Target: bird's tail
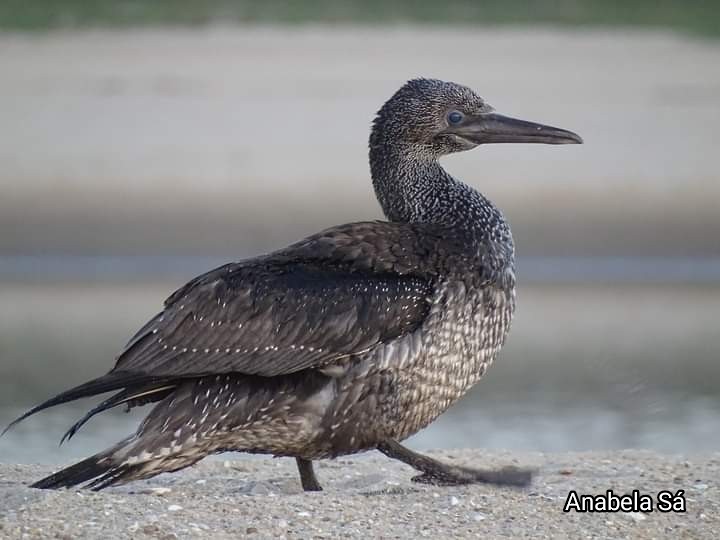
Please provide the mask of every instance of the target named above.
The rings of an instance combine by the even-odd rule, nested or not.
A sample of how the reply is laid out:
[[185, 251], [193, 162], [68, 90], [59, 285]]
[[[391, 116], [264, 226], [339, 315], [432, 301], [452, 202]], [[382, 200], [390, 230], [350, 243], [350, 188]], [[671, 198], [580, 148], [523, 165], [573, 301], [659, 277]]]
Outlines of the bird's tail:
[[136, 433], [110, 448], [50, 475], [34, 483], [30, 487], [44, 489], [68, 488], [81, 485], [96, 491], [112, 486], [121, 485], [131, 481], [149, 478], [164, 472], [172, 472], [191, 465], [202, 458], [204, 454], [189, 456], [167, 454], [162, 456], [156, 453], [155, 440], [140, 433]]
[[130, 442], [131, 438], [126, 440], [106, 450], [96, 454], [73, 465], [65, 468], [34, 483], [30, 487], [45, 489], [54, 489], [79, 485], [94, 480], [87, 486], [96, 489], [102, 489], [103, 483], [114, 477], [117, 463], [113, 455]]
[[[156, 377], [120, 371], [121, 372], [112, 372], [82, 384], [63, 392], [44, 402], [34, 407], [12, 422], [2, 431], [1, 436], [14, 426], [34, 414], [51, 407], [86, 397], [93, 396], [119, 389], [138, 390], [138, 394], [145, 395], [152, 389], [166, 390], [171, 379], [166, 377]], [[101, 404], [101, 409], [91, 411], [90, 416], [113, 406], [130, 401], [133, 397], [132, 392], [123, 392]], [[69, 433], [63, 439], [72, 435], [79, 425]], [[80, 422], [83, 423], [89, 419], [89, 415]]]
[[[121, 391], [95, 408], [101, 410], [122, 403], [132, 404], [152, 400], [159, 400], [134, 434], [109, 449], [68, 467], [35, 483], [33, 487], [49, 489], [82, 485], [95, 490], [151, 477], [164, 472], [173, 472], [189, 466], [210, 454], [226, 450], [275, 452], [272, 446], [266, 448], [259, 443], [267, 434], [272, 418], [267, 412], [271, 404], [277, 407], [289, 407], [296, 399], [296, 393], [287, 391], [287, 385], [297, 385], [306, 380], [297, 378], [260, 381], [244, 375], [227, 374], [172, 381], [175, 386], [140, 387], [130, 392]], [[293, 440], [301, 437], [305, 424], [289, 423], [282, 427], [278, 435]], [[325, 384], [325, 379], [318, 378], [318, 384]]]
[[[192, 465], [212, 451], [212, 433], [204, 434], [193, 428], [206, 420], [210, 421], [209, 406], [219, 394], [213, 392], [219, 385], [208, 382], [204, 385], [197, 380], [177, 381], [175, 387], [160, 387], [153, 393], [139, 389], [132, 392], [121, 391], [87, 414], [125, 402], [130, 398], [136, 402], [146, 399], [154, 400], [161, 396], [159, 401], [140, 425], [134, 434], [108, 449], [61, 470], [35, 483], [30, 487], [46, 489], [80, 486], [97, 490], [131, 481], [149, 478], [164, 472], [172, 472]], [[200, 404], [201, 395], [206, 401]], [[197, 402], [202, 406], [199, 410], [196, 406]], [[216, 410], [216, 416], [223, 412]]]

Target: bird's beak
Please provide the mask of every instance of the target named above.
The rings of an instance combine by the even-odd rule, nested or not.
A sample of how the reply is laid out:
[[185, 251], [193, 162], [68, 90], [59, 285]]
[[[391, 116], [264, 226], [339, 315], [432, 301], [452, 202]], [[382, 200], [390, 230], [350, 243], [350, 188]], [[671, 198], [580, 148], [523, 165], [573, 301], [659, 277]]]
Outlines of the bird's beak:
[[476, 144], [499, 143], [533, 143], [556, 144], [582, 144], [584, 140], [578, 135], [570, 131], [554, 127], [517, 119], [494, 113], [483, 113], [466, 119], [461, 125], [448, 128], [447, 132], [461, 137]]

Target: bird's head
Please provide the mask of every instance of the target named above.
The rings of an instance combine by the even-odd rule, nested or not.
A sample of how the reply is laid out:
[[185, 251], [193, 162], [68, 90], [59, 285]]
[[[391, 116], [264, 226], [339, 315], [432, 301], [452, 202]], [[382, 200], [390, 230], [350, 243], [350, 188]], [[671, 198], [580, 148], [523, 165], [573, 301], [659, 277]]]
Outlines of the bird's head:
[[472, 149], [481, 144], [494, 143], [522, 143], [575, 144], [582, 143], [581, 137], [574, 133], [563, 129], [516, 119], [500, 115], [470, 88], [451, 82], [423, 78], [411, 80], [401, 87], [380, 109], [374, 121], [370, 142], [371, 147], [389, 144], [402, 146], [405, 150], [435, 158], [450, 153]]

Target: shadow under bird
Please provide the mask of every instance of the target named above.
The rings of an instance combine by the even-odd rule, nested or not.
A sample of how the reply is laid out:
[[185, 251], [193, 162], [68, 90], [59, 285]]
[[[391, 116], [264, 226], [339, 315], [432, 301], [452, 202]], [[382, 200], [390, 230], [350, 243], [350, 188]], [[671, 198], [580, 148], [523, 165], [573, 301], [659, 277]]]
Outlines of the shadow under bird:
[[186, 468], [211, 453], [235, 451], [295, 457], [304, 490], [321, 490], [312, 461], [376, 449], [421, 471], [414, 481], [438, 484], [485, 482], [522, 486], [530, 482], [531, 471], [510, 467], [494, 471], [447, 465], [412, 451], [399, 443], [428, 425], [469, 390], [492, 364], [508, 333], [515, 306], [514, 246], [509, 225], [494, 204], [474, 189], [450, 176], [437, 161], [440, 157], [488, 143], [581, 144], [581, 138], [571, 131], [501, 116], [469, 87], [433, 79], [414, 79], [402, 86], [376, 114], [369, 142], [369, 158], [374, 190], [388, 221], [359, 222], [332, 227], [276, 252], [222, 266], [192, 280], [169, 297], [162, 310], [132, 337], [110, 372], [62, 393], [30, 410], [6, 428], [43, 409], [84, 397], [115, 391], [74, 425], [62, 439], [69, 438], [92, 416], [123, 403], [129, 408], [156, 402], [135, 433], [108, 449], [34, 483], [36, 488], [58, 488], [82, 484], [99, 489]]

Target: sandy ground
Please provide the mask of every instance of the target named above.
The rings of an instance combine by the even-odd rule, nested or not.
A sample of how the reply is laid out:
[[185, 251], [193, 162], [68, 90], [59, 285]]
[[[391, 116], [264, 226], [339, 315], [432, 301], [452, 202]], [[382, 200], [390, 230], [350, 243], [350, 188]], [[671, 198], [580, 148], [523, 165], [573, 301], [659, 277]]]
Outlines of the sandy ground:
[[454, 80], [473, 87], [501, 112], [572, 129], [584, 136], [585, 146], [497, 145], [446, 159], [445, 164], [452, 173], [486, 192], [510, 217], [521, 253], [528, 255], [569, 254], [718, 254], [720, 182], [716, 127], [720, 121], [720, 43], [667, 33], [511, 28], [453, 28], [212, 27], [195, 29], [102, 30], [0, 35], [0, 250], [15, 252], [143, 253], [188, 252], [248, 254], [278, 246], [335, 223], [380, 217], [369, 183], [366, 148], [370, 121], [378, 107], [407, 79], [423, 75]]
[[[46, 467], [27, 465], [0, 465], [0, 538], [237, 538], [241, 537], [330, 538], [636, 538], [716, 538], [720, 525], [720, 454], [689, 458], [638, 451], [572, 454], [487, 454], [473, 449], [433, 453], [448, 461], [494, 467], [514, 463], [540, 468], [532, 487], [522, 490], [480, 485], [444, 488], [411, 484], [412, 469], [375, 454], [320, 463], [317, 471], [326, 491], [319, 493], [302, 493], [291, 459], [208, 460], [186, 471], [97, 493], [73, 490], [57, 492], [28, 489], [24, 484], [51, 471]], [[611, 488], [617, 495], [637, 489], [655, 498], [660, 490], [684, 490], [686, 513], [563, 513], [563, 507], [570, 489], [582, 494], [601, 494]]]

